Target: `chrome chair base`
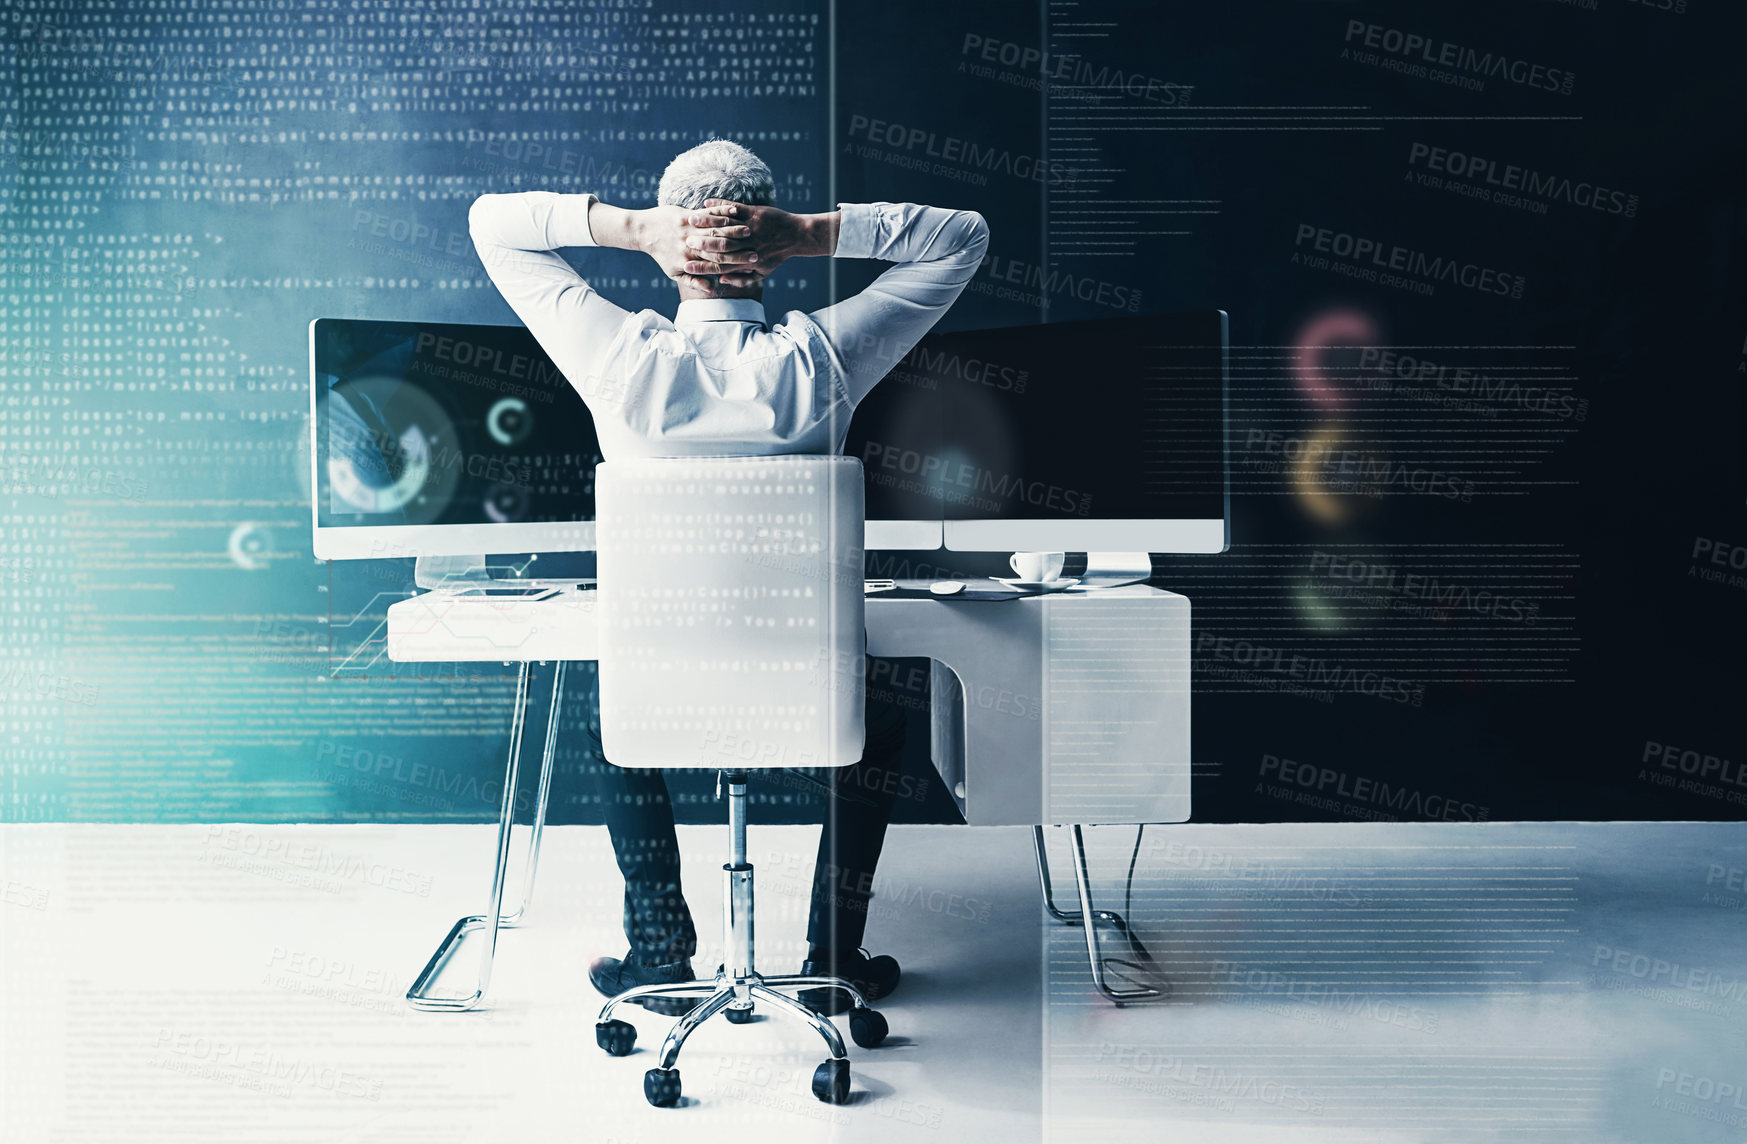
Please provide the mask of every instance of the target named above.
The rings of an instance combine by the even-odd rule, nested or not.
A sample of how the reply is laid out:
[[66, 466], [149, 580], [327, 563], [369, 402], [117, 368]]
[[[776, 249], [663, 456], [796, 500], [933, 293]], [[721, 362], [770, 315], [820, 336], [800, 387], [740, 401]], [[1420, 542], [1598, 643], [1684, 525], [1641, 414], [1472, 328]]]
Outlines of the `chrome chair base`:
[[[1084, 931], [1093, 984], [1106, 997], [1118, 1006], [1162, 998], [1169, 994], [1169, 985], [1151, 954], [1119, 912], [1093, 909], [1082, 825], [1074, 823], [1071, 827], [1074, 878], [1081, 909], [1064, 911], [1055, 904], [1042, 825], [1034, 826], [1034, 845], [1044, 908], [1051, 917], [1070, 926], [1081, 926]], [[1097, 928], [1100, 923], [1117, 931], [1128, 946], [1132, 960], [1104, 955]], [[1130, 983], [1127, 987], [1118, 987], [1110, 982], [1114, 976]]]
[[849, 1064], [841, 1035], [830, 1020], [779, 989], [836, 988], [848, 993], [853, 1004], [848, 1016], [852, 1038], [860, 1047], [873, 1048], [884, 1041], [889, 1026], [854, 985], [843, 978], [815, 975], [762, 976], [753, 969], [753, 867], [745, 859], [745, 774], [727, 771], [734, 859], [724, 867], [724, 937], [728, 960], [711, 980], [645, 985], [625, 991], [608, 1000], [597, 1017], [596, 1034], [599, 1046], [613, 1056], [627, 1056], [634, 1048], [636, 1029], [612, 1014], [621, 1005], [652, 997], [700, 998], [689, 1011], [677, 1019], [663, 1043], [656, 1066], [645, 1074], [645, 1096], [653, 1106], [670, 1107], [678, 1103], [681, 1089], [677, 1060], [687, 1038], [704, 1022], [721, 1013], [732, 1023], [750, 1022], [756, 1005], [762, 1003], [774, 1012], [809, 1025], [825, 1042], [830, 1057], [815, 1070], [811, 1088], [817, 1098], [828, 1103], [844, 1104], [849, 1096]]
[[721, 1012], [734, 1024], [751, 1020], [756, 1002], [765, 1002], [776, 1012], [812, 1027], [823, 1038], [831, 1058], [846, 1058], [845, 1045], [832, 1021], [778, 990], [827, 987], [840, 989], [850, 994], [853, 1005], [850, 1016], [853, 1036], [856, 1026], [875, 1014], [862, 994], [848, 980], [832, 977], [791, 975], [767, 977], [752, 973], [731, 976], [721, 969], [713, 980], [640, 986], [611, 998], [597, 1016], [597, 1026], [609, 1023], [617, 1006], [650, 997], [701, 997], [689, 1012], [678, 1018], [662, 1046], [658, 1068], [673, 1069], [685, 1041], [699, 1025]]

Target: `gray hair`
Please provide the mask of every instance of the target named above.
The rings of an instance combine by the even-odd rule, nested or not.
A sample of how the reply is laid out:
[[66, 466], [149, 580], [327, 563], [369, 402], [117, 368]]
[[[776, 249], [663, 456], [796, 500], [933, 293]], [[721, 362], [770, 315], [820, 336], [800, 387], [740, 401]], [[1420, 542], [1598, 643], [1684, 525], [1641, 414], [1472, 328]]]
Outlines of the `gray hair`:
[[676, 156], [662, 174], [658, 187], [658, 202], [662, 205], [698, 209], [710, 198], [726, 199], [750, 205], [768, 205], [774, 200], [774, 179], [767, 164], [747, 148], [728, 140], [711, 139]]

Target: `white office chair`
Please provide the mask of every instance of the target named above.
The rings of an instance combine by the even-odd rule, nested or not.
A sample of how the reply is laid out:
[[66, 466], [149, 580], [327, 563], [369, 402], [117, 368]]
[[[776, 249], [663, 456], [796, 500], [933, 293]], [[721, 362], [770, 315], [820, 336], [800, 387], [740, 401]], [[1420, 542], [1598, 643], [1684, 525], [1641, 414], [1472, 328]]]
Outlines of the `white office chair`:
[[781, 991], [833, 986], [852, 996], [851, 1035], [863, 1048], [878, 1045], [888, 1032], [885, 1020], [844, 979], [814, 976], [762, 976], [754, 969], [753, 868], [746, 860], [746, 771], [764, 767], [837, 767], [856, 763], [862, 756], [864, 707], [863, 480], [860, 462], [837, 456], [612, 460], [595, 468], [600, 629], [600, 718], [605, 761], [623, 767], [715, 767], [728, 789], [733, 857], [724, 868], [724, 963], [713, 980], [634, 988], [609, 1000], [597, 1019], [597, 1043], [614, 1056], [631, 1052], [636, 1029], [611, 1014], [627, 1000], [652, 996], [700, 997], [699, 1003], [675, 1023], [645, 1081], [646, 1098], [660, 1108], [677, 1103], [681, 1089], [676, 1060], [689, 1033], [718, 1012], [737, 1024], [751, 1019], [755, 1003], [807, 1023], [825, 1040], [831, 1056], [814, 1071], [812, 1090], [824, 1102], [843, 1103], [849, 1094], [849, 1070], [842, 1039], [832, 1022]]

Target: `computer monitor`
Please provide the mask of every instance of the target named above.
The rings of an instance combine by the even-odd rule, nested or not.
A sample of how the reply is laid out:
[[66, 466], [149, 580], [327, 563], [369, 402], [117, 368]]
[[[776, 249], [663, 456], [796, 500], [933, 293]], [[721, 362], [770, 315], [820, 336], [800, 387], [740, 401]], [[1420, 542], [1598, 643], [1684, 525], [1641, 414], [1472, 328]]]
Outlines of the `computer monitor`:
[[944, 487], [945, 546], [958, 551], [1060, 550], [1218, 553], [1230, 544], [1226, 430], [1227, 316], [1221, 310], [1092, 320], [942, 336], [942, 349], [949, 358], [984, 363], [942, 386], [942, 453], [951, 466]]
[[524, 327], [322, 318], [310, 322], [314, 555], [320, 560], [589, 550], [594, 546], [593, 469], [600, 455], [591, 417], [580, 397]]
[[867, 473], [869, 513], [942, 521], [945, 548], [958, 551], [1131, 551], [1205, 553], [1223, 552], [1230, 542], [1226, 435], [1227, 315], [1214, 311], [1138, 316], [929, 335], [912, 350], [859, 406], [845, 451], [861, 458]]
[[[524, 327], [330, 318], [310, 322], [313, 552], [318, 560], [588, 551], [595, 547], [593, 471], [601, 456], [592, 419], [583, 400]], [[886, 519], [871, 484], [864, 541], [869, 548], [938, 548], [943, 534], [940, 513]]]

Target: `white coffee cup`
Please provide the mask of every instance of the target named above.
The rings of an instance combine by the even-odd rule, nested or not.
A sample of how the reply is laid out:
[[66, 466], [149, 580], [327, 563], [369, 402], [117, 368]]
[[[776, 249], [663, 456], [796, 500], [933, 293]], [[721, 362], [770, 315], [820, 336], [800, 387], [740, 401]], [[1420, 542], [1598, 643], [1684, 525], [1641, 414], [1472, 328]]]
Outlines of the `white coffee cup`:
[[1016, 552], [1010, 558], [1010, 564], [1019, 579], [1031, 582], [1047, 582], [1059, 578], [1065, 559], [1065, 552]]

